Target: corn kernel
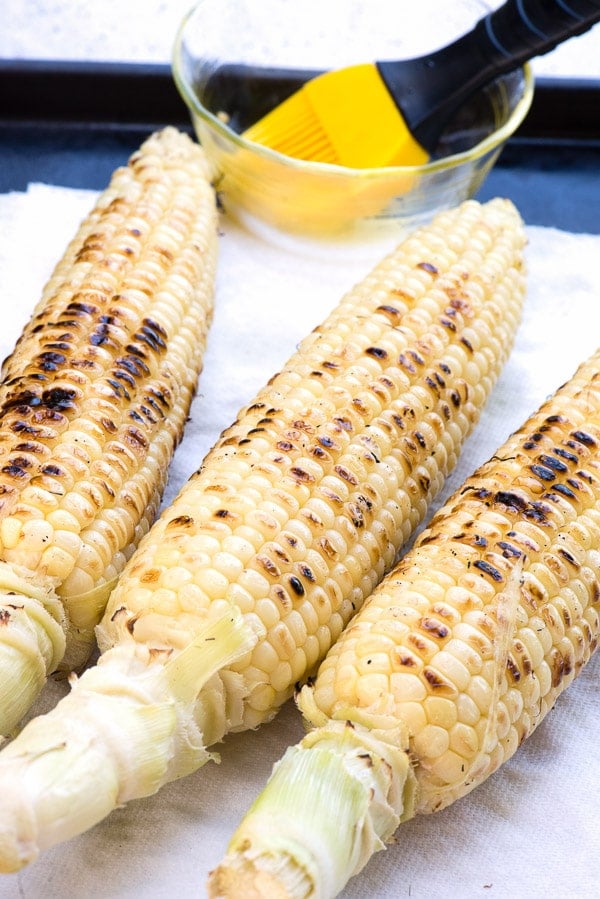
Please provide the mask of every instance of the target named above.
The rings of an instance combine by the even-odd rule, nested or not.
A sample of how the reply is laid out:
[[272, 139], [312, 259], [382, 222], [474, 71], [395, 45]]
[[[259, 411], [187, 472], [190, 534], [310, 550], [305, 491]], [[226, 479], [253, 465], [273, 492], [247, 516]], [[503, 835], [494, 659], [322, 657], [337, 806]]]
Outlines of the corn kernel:
[[417, 754], [425, 759], [433, 759], [440, 756], [448, 750], [450, 741], [448, 731], [445, 729], [436, 725], [428, 724], [413, 738], [413, 749]]
[[452, 700], [440, 697], [429, 696], [425, 698], [423, 703], [428, 722], [444, 728], [449, 731], [456, 725], [458, 715], [456, 703]]
[[22, 529], [21, 521], [15, 517], [9, 516], [0, 521], [0, 540], [3, 546], [7, 549], [14, 549], [17, 545], [21, 537]]
[[41, 558], [41, 566], [46, 572], [49, 577], [58, 578], [62, 581], [66, 579], [73, 569], [75, 562], [75, 557], [70, 553], [57, 545], [51, 545], [43, 551]]

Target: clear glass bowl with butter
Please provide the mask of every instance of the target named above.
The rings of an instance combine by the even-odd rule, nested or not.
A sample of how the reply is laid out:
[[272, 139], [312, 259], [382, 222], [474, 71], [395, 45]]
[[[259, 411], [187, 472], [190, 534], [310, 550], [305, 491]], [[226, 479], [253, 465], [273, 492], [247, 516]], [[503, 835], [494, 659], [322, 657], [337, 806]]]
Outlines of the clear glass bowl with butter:
[[400, 5], [384, 0], [370, 0], [369, 4], [336, 0], [201, 0], [182, 22], [175, 41], [172, 66], [175, 83], [189, 109], [194, 129], [214, 168], [214, 177], [227, 212], [254, 230], [275, 230], [313, 237], [377, 231], [390, 226], [403, 233], [429, 220], [435, 213], [475, 195], [506, 142], [526, 116], [535, 90], [529, 65], [501, 77], [479, 92], [461, 111], [444, 134], [438, 153], [425, 165], [359, 169], [294, 159], [243, 138], [244, 130], [301, 85], [303, 80], [321, 71], [365, 61], [406, 56], [397, 37], [403, 21]]

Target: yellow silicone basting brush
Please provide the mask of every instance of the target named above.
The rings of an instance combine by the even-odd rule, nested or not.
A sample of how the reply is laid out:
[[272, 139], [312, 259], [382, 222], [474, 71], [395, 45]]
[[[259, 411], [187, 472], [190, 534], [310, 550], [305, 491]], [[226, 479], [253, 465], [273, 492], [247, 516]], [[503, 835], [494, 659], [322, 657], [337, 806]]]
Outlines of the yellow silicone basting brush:
[[306, 82], [303, 87], [244, 132], [246, 138], [296, 158], [362, 168], [425, 163], [435, 151], [439, 138], [452, 117], [471, 95], [497, 76], [514, 69], [533, 57], [546, 53], [564, 40], [587, 30], [600, 19], [600, 0], [508, 0], [501, 7], [482, 18], [472, 30], [451, 44], [426, 56], [406, 60], [365, 63], [324, 73]]

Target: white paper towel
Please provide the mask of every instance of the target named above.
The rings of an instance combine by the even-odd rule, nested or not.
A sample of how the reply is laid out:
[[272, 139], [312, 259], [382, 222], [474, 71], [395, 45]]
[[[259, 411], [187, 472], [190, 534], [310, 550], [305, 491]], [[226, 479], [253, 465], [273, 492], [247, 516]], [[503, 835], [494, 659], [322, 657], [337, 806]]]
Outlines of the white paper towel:
[[[378, 854], [342, 895], [347, 899], [526, 899], [541, 899], [549, 895], [580, 899], [599, 896], [596, 862], [599, 851], [597, 749], [600, 744], [600, 715], [595, 705], [600, 659], [596, 658], [557, 704], [555, 710], [505, 767], [470, 795], [443, 812], [402, 825], [397, 844]], [[207, 871], [220, 860], [230, 835], [285, 747], [303, 734], [297, 712], [290, 703], [271, 725], [226, 740], [221, 761], [113, 814], [91, 831], [46, 853], [21, 873], [0, 878], [0, 899], [127, 899], [184, 899], [203, 896]], [[387, 247], [382, 243], [345, 255], [340, 247], [329, 257], [309, 246], [274, 247], [223, 219], [215, 317], [200, 385], [187, 432], [173, 463], [167, 499], [178, 489], [237, 411], [289, 356], [299, 339], [314, 326]], [[523, 321], [512, 356], [444, 494], [454, 487], [495, 449], [597, 346], [600, 334], [600, 236], [570, 234], [532, 226], [528, 231], [529, 292]], [[26, 194], [0, 195], [0, 353], [9, 352], [56, 260], [95, 198], [91, 193], [33, 184]], [[36, 709], [48, 708], [65, 690], [64, 684], [50, 683]]]

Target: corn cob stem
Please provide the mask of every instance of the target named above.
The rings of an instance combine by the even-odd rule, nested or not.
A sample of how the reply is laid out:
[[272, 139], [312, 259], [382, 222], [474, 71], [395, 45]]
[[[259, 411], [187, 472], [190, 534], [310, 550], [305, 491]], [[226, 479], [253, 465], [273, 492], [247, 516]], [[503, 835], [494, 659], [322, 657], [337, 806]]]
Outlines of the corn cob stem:
[[[211, 897], [333, 897], [393, 835], [398, 823], [416, 814], [437, 811], [473, 789], [499, 767], [535, 729], [595, 651], [600, 635], [600, 350], [441, 508], [396, 569], [385, 579], [325, 659], [314, 682], [302, 688], [297, 700], [308, 725], [314, 728], [299, 745], [290, 749], [232, 838], [227, 857], [211, 876]], [[349, 809], [343, 826], [335, 827], [338, 805]], [[320, 843], [312, 839], [316, 821], [323, 818]], [[310, 783], [312, 805], [308, 808], [302, 796]], [[355, 766], [356, 747], [363, 766]]]
[[207, 330], [211, 317], [216, 245], [216, 208], [202, 150], [184, 135], [169, 128], [149, 138], [126, 166], [118, 169], [56, 267], [13, 352], [3, 363], [0, 391], [0, 734], [10, 734], [44, 685], [47, 676], [61, 665], [67, 669], [83, 664], [93, 645], [95, 629], [119, 573], [154, 519], [166, 481], [167, 466], [183, 428], [201, 365]]
[[[448, 214], [404, 244], [348, 295], [221, 437], [192, 478], [142, 542], [117, 584], [97, 632], [106, 672], [115, 653], [134, 649], [137, 657], [169, 662], [170, 669], [206, 622], [238, 608], [254, 637], [254, 643], [237, 661], [223, 666], [198, 694], [192, 714], [206, 747], [221, 740], [228, 732], [250, 728], [270, 719], [293, 691], [295, 683], [312, 670], [375, 585], [383, 577], [455, 463], [462, 441], [474, 425], [509, 349], [519, 320], [524, 288], [522, 257], [523, 229], [514, 207], [499, 200], [484, 207], [472, 202]], [[30, 859], [19, 856], [18, 809], [0, 812], [0, 827], [13, 840], [0, 863], [11, 870]], [[75, 685], [66, 716], [90, 735], [104, 724], [77, 720], [79, 683], [91, 683], [87, 674]], [[70, 811], [76, 823], [88, 792], [73, 785], [70, 794]], [[129, 768], [119, 796], [135, 797], [140, 777]], [[45, 731], [52, 747], [55, 718], [36, 724], [37, 741]], [[50, 808], [53, 785], [38, 778], [35, 783]], [[14, 782], [15, 772], [4, 767], [0, 753], [0, 793], [5, 776]], [[151, 736], [139, 757], [146, 760], [155, 750]], [[12, 745], [14, 753], [27, 741], [27, 727]], [[61, 828], [69, 835], [77, 825], [62, 821]], [[31, 791], [22, 802], [36, 805]], [[171, 770], [182, 768], [175, 755]], [[19, 775], [26, 781], [26, 764]]]
[[[13, 809], [19, 822], [18, 834], [0, 824], [0, 865], [18, 857], [21, 864], [34, 858], [40, 850], [92, 826], [117, 806], [131, 799], [124, 785], [138, 798], [155, 792], [166, 780], [173, 780], [202, 765], [209, 757], [192, 713], [195, 696], [218, 669], [232, 662], [255, 644], [255, 636], [234, 609], [225, 618], [207, 624], [183, 653], [164, 665], [148, 659], [148, 653], [136, 652], [133, 647], [118, 648], [107, 654], [99, 665], [86, 671], [76, 683], [73, 690], [46, 718], [33, 719], [22, 735], [3, 750], [3, 764], [7, 779], [2, 797], [8, 820]], [[38, 781], [52, 783], [51, 793], [31, 791], [31, 802], [23, 803], [23, 785]], [[47, 725], [52, 724], [53, 742], [48, 744]]]
[[273, 899], [335, 896], [341, 891], [351, 875], [360, 872], [373, 853], [384, 848], [384, 841], [390, 839], [403, 819], [411, 816], [414, 803], [414, 782], [408, 752], [400, 747], [405, 741], [400, 733], [392, 743], [387, 733], [383, 736], [351, 723], [337, 721], [311, 732], [300, 744], [290, 748], [275, 766], [268, 785], [257, 798], [233, 836], [225, 862], [211, 874], [210, 893], [211, 897], [237, 897], [245, 899]]

